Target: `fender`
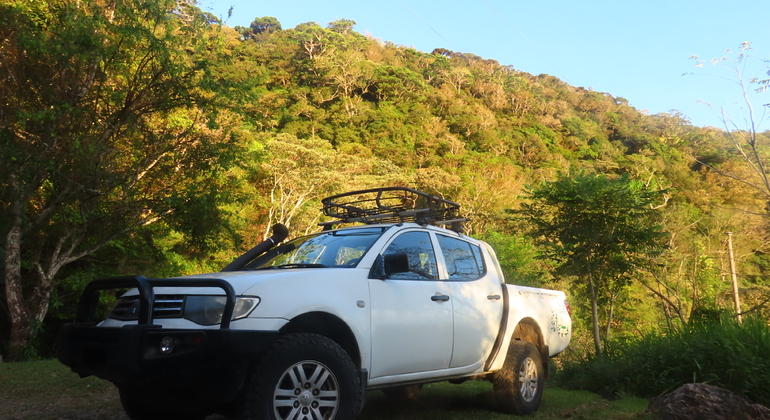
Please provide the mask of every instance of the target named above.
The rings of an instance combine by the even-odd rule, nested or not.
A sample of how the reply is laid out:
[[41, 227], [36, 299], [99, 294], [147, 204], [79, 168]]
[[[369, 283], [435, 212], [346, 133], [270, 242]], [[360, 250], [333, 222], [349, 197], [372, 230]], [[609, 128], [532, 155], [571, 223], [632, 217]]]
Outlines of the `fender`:
[[542, 359], [546, 364], [549, 357], [548, 344], [543, 329], [545, 319], [537, 319], [532, 312], [517, 310], [521, 306], [529, 306], [524, 302], [511, 296], [510, 285], [504, 285], [504, 294], [507, 300], [504, 317], [501, 323], [501, 333], [505, 327], [505, 332], [498, 337], [499, 342], [499, 348], [496, 341], [494, 350], [485, 366], [485, 372], [493, 372], [502, 369], [507, 355], [507, 351], [512, 340], [519, 339], [532, 342], [538, 349], [541, 354]]
[[[505, 340], [506, 336], [510, 336], [507, 332], [510, 303], [508, 288], [502, 283], [503, 308], [503, 312], [499, 330], [491, 352], [484, 366], [484, 371], [486, 372], [490, 371], [504, 344], [508, 346], [511, 339]], [[502, 366], [501, 362], [500, 366]]]

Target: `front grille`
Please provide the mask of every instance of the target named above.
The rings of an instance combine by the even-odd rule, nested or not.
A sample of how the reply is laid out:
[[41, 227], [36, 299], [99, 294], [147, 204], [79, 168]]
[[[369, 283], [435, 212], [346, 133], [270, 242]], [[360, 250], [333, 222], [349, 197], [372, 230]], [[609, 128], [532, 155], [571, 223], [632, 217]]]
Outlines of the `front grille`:
[[[156, 295], [153, 307], [153, 319], [162, 318], [183, 318], [184, 295]], [[139, 308], [139, 296], [128, 296], [120, 299], [110, 314], [110, 318], [126, 321], [138, 320]]]

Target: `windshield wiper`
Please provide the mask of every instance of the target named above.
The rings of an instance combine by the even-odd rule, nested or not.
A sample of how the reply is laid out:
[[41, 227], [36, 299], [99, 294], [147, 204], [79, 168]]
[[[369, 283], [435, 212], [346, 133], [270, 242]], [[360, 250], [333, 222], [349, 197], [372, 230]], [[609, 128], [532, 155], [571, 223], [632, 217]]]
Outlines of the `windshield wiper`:
[[289, 264], [285, 264], [274, 266], [270, 266], [260, 267], [256, 270], [271, 269], [280, 269], [303, 268], [324, 268], [329, 267], [323, 264], [300, 263], [293, 263]]

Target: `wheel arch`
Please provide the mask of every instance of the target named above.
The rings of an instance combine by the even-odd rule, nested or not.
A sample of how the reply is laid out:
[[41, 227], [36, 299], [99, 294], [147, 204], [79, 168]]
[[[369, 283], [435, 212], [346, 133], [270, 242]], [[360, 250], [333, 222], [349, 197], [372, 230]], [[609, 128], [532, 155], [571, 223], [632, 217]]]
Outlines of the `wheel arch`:
[[334, 341], [347, 352], [358, 370], [362, 369], [362, 359], [359, 346], [355, 335], [348, 325], [341, 319], [335, 315], [324, 312], [309, 312], [297, 316], [280, 329], [281, 335], [300, 333], [312, 333], [324, 336]]
[[548, 347], [545, 341], [545, 335], [537, 322], [533, 318], [525, 317], [520, 320], [516, 326], [512, 334], [511, 340], [517, 340], [530, 342], [535, 346], [540, 354], [546, 376], [548, 376], [548, 368], [549, 352]]

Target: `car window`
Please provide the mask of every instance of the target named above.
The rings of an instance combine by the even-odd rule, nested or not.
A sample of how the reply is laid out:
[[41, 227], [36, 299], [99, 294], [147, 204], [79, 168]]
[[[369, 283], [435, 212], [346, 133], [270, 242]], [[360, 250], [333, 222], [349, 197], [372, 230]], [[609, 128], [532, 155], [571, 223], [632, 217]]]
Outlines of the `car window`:
[[277, 247], [266, 253], [247, 265], [245, 269], [263, 269], [309, 267], [354, 267], [383, 232], [382, 228], [361, 228], [320, 233], [299, 238]]
[[442, 235], [437, 235], [438, 240], [450, 280], [474, 280], [482, 277], [486, 272], [480, 248], [474, 244], [455, 238]]
[[402, 253], [408, 255], [409, 265], [409, 272], [399, 273], [395, 273], [389, 277], [393, 279], [424, 280], [438, 279], [438, 275], [435, 255], [431, 241], [430, 236], [427, 232], [407, 232], [394, 239], [384, 252], [383, 255], [397, 254]]

